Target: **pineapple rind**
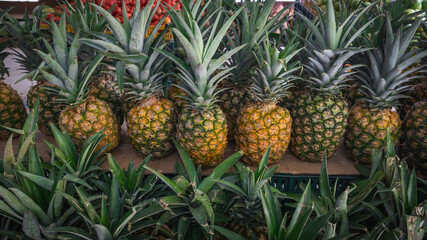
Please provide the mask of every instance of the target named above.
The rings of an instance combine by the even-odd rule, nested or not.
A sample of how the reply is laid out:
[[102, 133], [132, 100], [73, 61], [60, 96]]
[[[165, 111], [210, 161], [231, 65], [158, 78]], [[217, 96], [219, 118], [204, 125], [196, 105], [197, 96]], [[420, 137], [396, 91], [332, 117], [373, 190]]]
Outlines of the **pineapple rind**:
[[52, 135], [51, 129], [49, 125], [51, 123], [58, 127], [58, 120], [60, 112], [64, 109], [64, 105], [54, 102], [58, 97], [58, 95], [49, 91], [44, 87], [51, 87], [55, 88], [55, 86], [44, 80], [40, 80], [37, 84], [31, 87], [27, 95], [27, 103], [30, 109], [32, 109], [38, 98], [39, 100], [39, 116], [38, 129], [46, 135]]
[[122, 103], [122, 95], [119, 88], [115, 75], [108, 73], [100, 73], [99, 75], [95, 76], [93, 80], [90, 82], [89, 86], [90, 90], [89, 94], [95, 96], [95, 97], [108, 103], [112, 109], [117, 119], [120, 127], [124, 121], [124, 113]]
[[245, 162], [253, 166], [257, 166], [261, 160], [266, 149], [271, 145], [271, 150], [268, 164], [272, 164], [281, 160], [287, 149], [290, 141], [292, 119], [288, 110], [278, 106], [274, 103], [259, 103], [259, 102], [247, 106], [241, 110], [240, 114], [237, 121], [236, 144], [239, 150], [243, 151], [245, 155], [243, 159]]
[[94, 134], [103, 130], [105, 136], [98, 146], [98, 149], [109, 144], [105, 152], [108, 152], [118, 146], [120, 139], [120, 129], [119, 131], [117, 120], [110, 106], [105, 102], [90, 95], [83, 103], [68, 106], [60, 113], [59, 120], [59, 126], [65, 130], [71, 137], [76, 145], [81, 148], [86, 140]]
[[[27, 113], [24, 105], [20, 96], [17, 91], [7, 84], [0, 81], [0, 124], [9, 127], [17, 129], [22, 129], [23, 126], [27, 117]], [[5, 139], [9, 137], [11, 133], [10, 131], [0, 127], [0, 139]]]
[[225, 151], [227, 144], [227, 125], [224, 113], [218, 106], [214, 105], [208, 110], [200, 111], [189, 108], [184, 109], [180, 115], [178, 121], [176, 139], [187, 152], [190, 157], [195, 164], [207, 167], [212, 167], [218, 165], [222, 160], [222, 156]]
[[352, 109], [349, 115], [349, 124], [345, 142], [346, 148], [352, 158], [364, 164], [370, 164], [372, 151], [376, 149], [379, 149], [386, 145], [387, 128], [389, 128], [390, 134], [393, 142], [397, 145], [401, 132], [401, 121], [397, 112], [392, 109], [377, 109], [368, 107], [363, 104], [356, 104]]
[[172, 102], [163, 98], [152, 101], [148, 100], [146, 104], [137, 104], [127, 113], [127, 120], [128, 132], [130, 136], [132, 144], [139, 154], [145, 157], [150, 154], [156, 158], [160, 158], [165, 157], [172, 153], [174, 149], [172, 139], [175, 133], [176, 112]]
[[408, 161], [414, 165], [419, 169], [425, 171], [427, 170], [427, 100], [423, 100], [425, 101], [420, 101], [414, 104], [409, 111], [403, 123], [402, 128], [402, 132], [401, 145], [403, 152], [403, 156], [407, 158]]
[[326, 151], [328, 158], [335, 154], [346, 130], [348, 113], [348, 105], [344, 98], [339, 95], [308, 94], [310, 95], [303, 95], [296, 103], [292, 115], [294, 121], [293, 126], [291, 140], [291, 148], [294, 154], [299, 158], [306, 161], [321, 162]]

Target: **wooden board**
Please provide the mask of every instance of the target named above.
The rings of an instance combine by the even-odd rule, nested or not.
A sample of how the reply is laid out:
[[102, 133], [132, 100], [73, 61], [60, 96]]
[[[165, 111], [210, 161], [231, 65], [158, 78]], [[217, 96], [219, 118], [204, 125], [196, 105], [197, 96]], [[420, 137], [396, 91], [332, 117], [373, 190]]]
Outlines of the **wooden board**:
[[[317, 175], [320, 173], [321, 163], [315, 163], [302, 161], [292, 154], [288, 148], [288, 151], [280, 162], [275, 165], [279, 166], [276, 173], [295, 175]], [[132, 160], [136, 166], [140, 165], [144, 158], [138, 155], [131, 144], [129, 137], [126, 132], [126, 127], [123, 126], [122, 131], [121, 142], [119, 146], [114, 150], [111, 153], [122, 168], [127, 168], [130, 160]], [[352, 159], [350, 160], [342, 145], [338, 150], [337, 154], [328, 160], [328, 171], [330, 175], [359, 175], [358, 171], [354, 168]], [[181, 160], [177, 152], [174, 152], [173, 154], [163, 159], [153, 159], [149, 162], [149, 166], [166, 174], [173, 174], [175, 163]], [[50, 157], [47, 153], [49, 149], [42, 139], [44, 139], [54, 144], [54, 137], [46, 136], [39, 132], [38, 131], [36, 138], [37, 145], [39, 153], [43, 160], [50, 161]], [[234, 144], [230, 143], [227, 149], [224, 157], [230, 156], [232, 154], [237, 151]], [[5, 139], [0, 142], [0, 156], [3, 157], [5, 143]], [[14, 148], [17, 152], [18, 139], [14, 139]], [[211, 169], [207, 169], [203, 171], [203, 175], [208, 175], [211, 171]], [[104, 163], [103, 167], [108, 170], [108, 163]]]

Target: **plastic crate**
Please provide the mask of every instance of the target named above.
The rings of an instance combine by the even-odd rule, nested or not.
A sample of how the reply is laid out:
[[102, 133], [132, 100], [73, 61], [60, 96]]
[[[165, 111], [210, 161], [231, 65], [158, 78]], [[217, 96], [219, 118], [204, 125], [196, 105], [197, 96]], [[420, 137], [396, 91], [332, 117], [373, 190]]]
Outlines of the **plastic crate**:
[[[307, 184], [311, 178], [311, 182], [313, 190], [317, 192], [319, 191], [319, 175], [295, 175], [279, 174], [275, 174], [272, 178], [271, 185], [275, 187], [282, 192], [295, 193], [303, 193], [299, 186], [301, 182]], [[359, 176], [329, 176], [329, 180], [331, 188], [338, 178], [337, 191], [338, 194], [344, 191], [348, 185], [362, 178]]]

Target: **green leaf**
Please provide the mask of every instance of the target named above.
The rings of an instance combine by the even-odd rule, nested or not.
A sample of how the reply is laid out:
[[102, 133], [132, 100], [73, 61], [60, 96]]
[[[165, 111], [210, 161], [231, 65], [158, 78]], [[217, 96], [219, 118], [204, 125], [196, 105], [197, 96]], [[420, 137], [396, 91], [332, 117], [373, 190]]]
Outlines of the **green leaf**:
[[40, 207], [40, 206], [35, 203], [30, 197], [18, 189], [14, 188], [9, 189], [16, 195], [19, 199], [27, 208], [29, 210], [34, 213], [43, 225], [46, 226], [51, 225], [52, 221], [47, 215]]
[[24, 215], [22, 227], [23, 232], [27, 235], [25, 236], [31, 237], [31, 239], [40, 240], [42, 239], [41, 234], [41, 229], [40, 229], [38, 220], [35, 214], [30, 211], [26, 211]]
[[184, 195], [185, 193], [185, 189], [181, 189], [177, 184], [172, 181], [167, 177], [161, 173], [147, 166], [144, 166], [144, 168], [148, 170], [154, 174], [158, 177], [170, 188], [177, 194], [181, 194]]
[[173, 140], [173, 141], [180, 155], [182, 162], [183, 163], [189, 178], [189, 180], [196, 183], [196, 187], [198, 184], [198, 180], [196, 174], [196, 170], [193, 163], [188, 155], [178, 142], [174, 139]]
[[49, 191], [51, 191], [53, 186], [54, 181], [45, 177], [44, 177], [27, 172], [21, 171], [16, 171], [20, 174], [33, 182], [39, 186]]
[[243, 152], [240, 151], [235, 153], [226, 159], [221, 163], [213, 170], [211, 174], [202, 181], [197, 188], [199, 190], [205, 193], [209, 192], [209, 191], [216, 183], [215, 181], [221, 178], [243, 155]]
[[232, 231], [222, 227], [214, 225], [213, 228], [225, 237], [230, 240], [247, 240], [244, 237]]
[[114, 239], [112, 235], [108, 229], [104, 226], [99, 224], [96, 224], [91, 227], [94, 229], [94, 230], [98, 240], [112, 240]]

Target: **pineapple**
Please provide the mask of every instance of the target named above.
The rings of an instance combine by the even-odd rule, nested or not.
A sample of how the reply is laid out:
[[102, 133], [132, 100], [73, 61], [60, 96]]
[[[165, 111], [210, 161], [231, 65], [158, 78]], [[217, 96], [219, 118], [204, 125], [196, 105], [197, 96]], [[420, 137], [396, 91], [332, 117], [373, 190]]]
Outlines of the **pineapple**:
[[399, 99], [406, 96], [401, 93], [405, 91], [411, 87], [405, 84], [410, 80], [408, 76], [420, 69], [420, 67], [414, 68], [408, 71], [401, 71], [427, 55], [427, 50], [412, 56], [413, 52], [406, 52], [417, 29], [420, 24], [421, 19], [417, 20], [411, 27], [405, 30], [401, 27], [393, 32], [391, 25], [390, 19], [387, 19], [386, 27], [385, 42], [381, 48], [377, 48], [367, 52], [370, 61], [370, 65], [364, 68], [356, 77], [359, 79], [362, 86], [362, 93], [364, 94], [363, 103], [356, 105], [351, 111], [349, 118], [349, 125], [346, 137], [346, 149], [354, 159], [364, 164], [371, 164], [371, 154], [372, 150], [380, 148], [386, 145], [386, 135], [387, 129], [389, 129], [392, 141], [396, 144], [400, 136], [401, 121], [398, 114], [397, 109]]
[[[67, 21], [71, 26], [74, 32], [80, 31], [80, 36], [83, 38], [89, 38], [93, 39], [95, 34], [104, 34], [107, 28], [108, 22], [103, 15], [99, 14], [97, 10], [89, 4], [84, 4], [81, 0], [77, 0], [72, 3], [66, 2], [68, 14], [67, 15]], [[89, 86], [91, 90], [89, 94], [108, 103], [112, 109], [116, 116], [120, 126], [124, 123], [124, 113], [122, 103], [122, 97], [115, 74], [109, 73], [108, 67], [102, 64], [94, 75], [90, 82]], [[90, 46], [84, 45], [80, 47], [80, 50], [78, 55], [79, 60], [87, 62], [94, 58], [96, 55], [96, 49]]]
[[291, 81], [295, 79], [292, 74], [299, 69], [298, 62], [290, 65], [289, 61], [302, 49], [296, 50], [297, 44], [289, 44], [284, 50], [279, 51], [274, 43], [272, 47], [268, 39], [263, 43], [264, 47], [258, 49], [258, 62], [259, 66], [256, 70], [256, 74], [253, 77], [252, 91], [255, 96], [255, 103], [246, 106], [242, 108], [237, 119], [236, 142], [237, 148], [245, 153], [244, 161], [253, 166], [257, 166], [262, 158], [262, 154], [271, 146], [271, 151], [269, 160], [269, 164], [278, 162], [284, 155], [289, 145], [290, 139], [292, 119], [288, 110], [277, 105], [278, 101], [289, 94], [288, 90], [291, 86]]
[[318, 162], [322, 161], [325, 152], [328, 158], [335, 154], [347, 127], [348, 108], [348, 104], [342, 95], [341, 90], [346, 87], [346, 83], [354, 72], [351, 70], [361, 66], [356, 64], [350, 66], [345, 64], [351, 57], [360, 50], [349, 48], [353, 40], [359, 36], [361, 31], [369, 25], [370, 21], [364, 25], [354, 34], [351, 33], [356, 30], [353, 27], [368, 8], [359, 10], [354, 12], [344, 20], [340, 18], [341, 22], [337, 22], [334, 11], [332, 1], [328, 0], [326, 12], [319, 12], [319, 21], [318, 26], [314, 24], [304, 16], [299, 15], [304, 21], [310, 29], [315, 37], [314, 41], [306, 43], [309, 49], [308, 65], [304, 66], [307, 70], [309, 78], [305, 80], [310, 84], [311, 92], [298, 98], [293, 109], [292, 116], [294, 121], [291, 139], [291, 148], [294, 154], [302, 160]]
[[42, 69], [39, 70], [47, 80], [57, 88], [47, 88], [57, 93], [59, 97], [55, 100], [66, 106], [61, 112], [58, 119], [59, 126], [69, 134], [76, 145], [81, 148], [86, 140], [95, 133], [104, 130], [105, 137], [101, 142], [97, 148], [101, 148], [108, 145], [105, 151], [109, 151], [113, 149], [118, 145], [120, 138], [120, 134], [117, 119], [107, 103], [93, 96], [88, 96], [88, 91], [87, 87], [91, 76], [103, 57], [99, 55], [87, 66], [80, 64], [77, 57], [79, 45], [79, 32], [75, 35], [69, 48], [67, 47], [66, 22], [65, 17], [63, 14], [58, 27], [53, 21], [50, 25], [52, 30], [54, 47], [49, 49], [49, 54], [36, 50], [54, 74], [52, 74]]
[[[36, 81], [36, 84], [31, 87], [27, 95], [27, 103], [30, 109], [33, 109], [35, 103], [38, 97], [40, 101], [39, 110], [40, 113], [38, 125], [40, 131], [47, 135], [51, 135], [52, 133], [49, 124], [53, 123], [57, 126], [57, 120], [63, 107], [54, 101], [58, 96], [45, 88], [54, 86], [50, 84], [38, 73], [38, 68], [43, 61], [41, 57], [36, 53], [35, 48], [47, 53], [47, 49], [43, 43], [43, 38], [51, 38], [51, 34], [46, 30], [40, 27], [40, 18], [42, 11], [42, 6], [33, 11], [33, 18], [29, 18], [27, 12], [25, 12], [23, 25], [11, 15], [7, 14], [3, 22], [5, 26], [5, 30], [9, 34], [8, 38], [14, 47], [13, 49], [12, 47], [14, 59], [20, 65], [20, 69], [26, 74], [19, 81], [27, 78], [30, 80]], [[20, 51], [14, 49], [19, 49]]]
[[95, 97], [108, 103], [112, 109], [118, 121], [119, 127], [123, 125], [124, 119], [124, 113], [122, 101], [122, 96], [116, 76], [111, 73], [107, 72], [100, 72], [96, 75], [95, 75], [89, 84], [90, 91], [89, 94], [95, 96]]
[[[257, 0], [255, 1], [245, 1], [244, 5], [244, 9], [241, 14], [237, 17], [235, 22], [232, 26], [230, 31], [224, 40], [224, 44], [227, 49], [232, 49], [239, 46], [246, 45], [243, 50], [232, 56], [230, 60], [226, 65], [235, 68], [231, 71], [232, 75], [224, 81], [222, 88], [225, 89], [218, 95], [221, 101], [220, 105], [226, 116], [228, 127], [228, 136], [229, 140], [233, 140], [237, 126], [237, 119], [242, 108], [255, 100], [247, 87], [251, 84], [251, 70], [257, 64], [253, 51], [270, 33], [274, 33], [284, 22], [286, 19], [283, 14], [287, 8], [283, 9], [278, 13], [274, 17], [270, 18], [275, 2], [274, 0], [267, 0], [265, 1]], [[226, 6], [232, 11], [238, 10], [239, 6], [235, 1], [226, 1]]]
[[232, 69], [218, 71], [214, 77], [213, 75], [224, 63], [227, 59], [241, 49], [243, 46], [235, 48], [214, 59], [216, 53], [223, 38], [233, 21], [242, 10], [241, 8], [220, 25], [220, 21], [222, 14], [219, 10], [216, 14], [216, 18], [212, 23], [211, 34], [207, 37], [203, 39], [200, 27], [189, 11], [190, 7], [183, 3], [184, 8], [181, 13], [174, 10], [169, 11], [172, 21], [175, 25], [172, 31], [185, 50], [186, 56], [181, 59], [164, 50], [158, 50], [163, 54], [169, 58], [178, 66], [180, 73], [174, 75], [182, 82], [181, 86], [175, 85], [187, 93], [187, 96], [182, 96], [187, 103], [178, 118], [176, 139], [189, 155], [196, 164], [209, 167], [217, 165], [221, 160], [227, 145], [227, 125], [224, 113], [217, 104], [218, 85], [228, 74]]
[[[119, 64], [124, 67], [117, 67], [117, 76], [125, 76], [123, 85], [129, 108], [126, 119], [128, 132], [134, 147], [140, 155], [145, 156], [152, 155], [153, 157], [160, 158], [168, 156], [175, 149], [171, 138], [175, 135], [176, 113], [173, 103], [165, 98], [162, 93], [163, 89], [162, 81], [167, 70], [165, 67], [167, 58], [154, 50], [155, 48], [159, 49], [163, 49], [163, 34], [167, 32], [164, 30], [159, 36], [155, 37], [156, 29], [146, 36], [145, 35], [152, 20], [154, 13], [159, 7], [161, 2], [154, 3], [154, 0], [151, 0], [147, 5], [153, 7], [145, 7], [142, 11], [138, 8], [134, 11], [128, 27], [123, 25], [107, 11], [96, 5], [92, 4], [107, 20], [110, 24], [112, 33], [112, 37], [107, 40], [102, 40], [82, 39], [81, 41], [100, 50], [109, 49], [109, 44], [113, 45], [117, 42], [122, 44], [111, 50], [105, 54], [113, 58], [120, 53]], [[132, 62], [128, 60], [135, 55], [140, 55], [143, 61], [139, 62]], [[158, 29], [163, 23], [163, 19], [157, 23], [156, 28]], [[121, 41], [122, 37], [127, 40]]]
[[402, 147], [402, 156], [407, 157], [409, 162], [416, 166], [420, 170], [425, 172], [427, 169], [427, 100], [416, 102], [409, 111], [403, 123], [402, 130], [402, 137], [401, 141]]
[[[21, 129], [23, 128], [27, 115], [25, 107], [20, 96], [17, 91], [3, 81], [4, 80], [3, 76], [6, 74], [9, 75], [8, 70], [4, 64], [4, 60], [9, 54], [3, 50], [8, 46], [8, 42], [0, 43], [0, 125], [2, 125], [10, 128]], [[7, 139], [13, 133], [8, 130], [0, 126], [0, 139]]]

